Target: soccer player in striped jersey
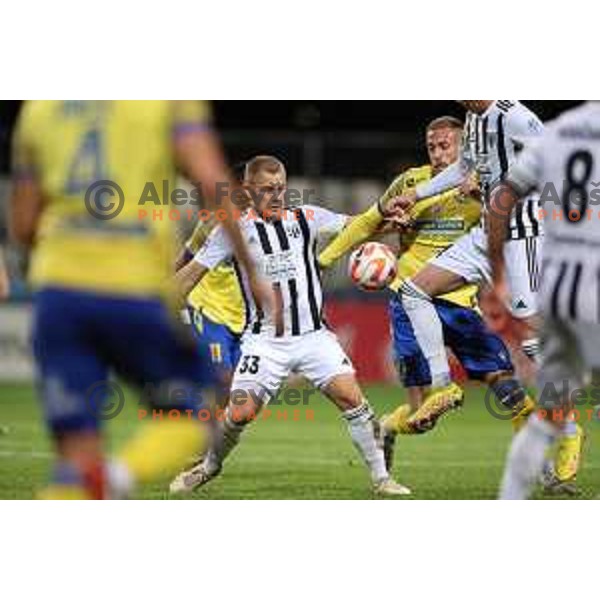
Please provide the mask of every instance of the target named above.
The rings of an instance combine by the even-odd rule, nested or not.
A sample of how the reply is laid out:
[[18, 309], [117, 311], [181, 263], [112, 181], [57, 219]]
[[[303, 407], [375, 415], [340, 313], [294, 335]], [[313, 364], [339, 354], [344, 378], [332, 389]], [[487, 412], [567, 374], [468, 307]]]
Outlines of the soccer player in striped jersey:
[[[592, 371], [600, 370], [600, 253], [600, 234], [598, 205], [600, 178], [600, 102], [588, 102], [561, 115], [547, 126], [541, 138], [524, 152], [509, 170], [504, 182], [492, 195], [488, 222], [489, 234], [489, 248], [496, 288], [501, 295], [505, 287], [506, 264], [502, 249], [506, 242], [507, 224], [511, 207], [533, 188], [541, 190], [551, 183], [560, 202], [553, 210], [563, 211], [562, 217], [547, 220], [540, 301], [542, 316], [542, 347], [538, 383], [540, 394], [540, 405], [546, 414], [534, 414], [519, 434], [513, 439], [500, 492], [500, 499], [522, 499], [527, 497], [543, 469], [547, 449], [555, 438], [574, 425], [568, 414], [573, 407], [574, 390], [581, 392]], [[566, 380], [569, 388], [562, 394]]]
[[[484, 206], [492, 185], [503, 177], [516, 152], [542, 131], [542, 124], [533, 113], [517, 101], [462, 101], [468, 110], [459, 159], [431, 180], [418, 186], [403, 198], [403, 203], [423, 199], [455, 187], [467, 184], [473, 176], [477, 177]], [[468, 283], [484, 283], [489, 280], [489, 264], [486, 253], [486, 237], [482, 224], [472, 230], [403, 285], [403, 300], [421, 346], [431, 368], [433, 384], [432, 401], [453, 395], [455, 391], [448, 387], [449, 375], [448, 361], [442, 342], [442, 331], [431, 301], [435, 297]], [[516, 315], [528, 320], [531, 330], [535, 329], [535, 307], [536, 263], [533, 259], [534, 249], [524, 239], [516, 239], [506, 252], [510, 252], [512, 294], [515, 300], [513, 311]], [[525, 215], [533, 217], [528, 226], [516, 227], [514, 237], [539, 235], [540, 230], [532, 199], [526, 210], [517, 209], [513, 215], [515, 224], [522, 224]], [[530, 274], [525, 265], [533, 267]], [[533, 346], [530, 341], [525, 347]]]
[[[519, 101], [462, 101], [468, 111], [459, 160], [429, 181], [418, 186], [398, 200], [402, 206], [455, 187], [466, 185], [473, 174], [477, 176], [484, 208], [482, 222], [441, 255], [433, 259], [413, 277], [403, 283], [401, 289], [403, 302], [421, 348], [430, 366], [433, 387], [422, 408], [427, 420], [433, 421], [453, 406], [462, 395], [462, 391], [450, 380], [450, 370], [443, 340], [443, 328], [432, 302], [433, 298], [469, 283], [490, 283], [491, 275], [484, 224], [486, 207], [492, 187], [503, 179], [517, 154], [541, 135], [543, 127], [538, 118]], [[507, 263], [507, 278], [511, 299], [511, 310], [523, 323], [524, 350], [532, 356], [531, 350], [537, 346], [537, 309], [535, 305], [535, 292], [539, 259], [537, 248], [541, 227], [535, 209], [536, 197], [530, 197], [525, 205], [516, 206], [512, 213], [509, 240], [504, 249]], [[580, 455], [583, 433], [578, 425], [572, 434], [568, 433], [561, 438], [556, 464], [557, 475], [564, 481], [575, 478], [577, 463], [571, 457]], [[524, 418], [532, 409], [521, 393], [505, 394], [504, 406]]]
[[[215, 201], [218, 184], [230, 181], [215, 134], [210, 127], [210, 108], [206, 103], [187, 101], [33, 101], [25, 104], [19, 117], [14, 140], [14, 184], [10, 204], [9, 229], [15, 240], [31, 248], [30, 280], [35, 288], [33, 346], [44, 413], [58, 454], [50, 485], [40, 495], [45, 498], [103, 498], [130, 493], [134, 486], [173, 474], [205, 445], [205, 434], [197, 420], [162, 420], [145, 422], [116, 457], [106, 458], [101, 431], [102, 409], [111, 387], [106, 384], [110, 373], [116, 372], [141, 388], [151, 385], [155, 392], [149, 399], [154, 408], [195, 412], [199, 406], [196, 390], [205, 375], [192, 342], [175, 329], [172, 280], [175, 244], [172, 222], [139, 220], [139, 201], [148, 182], [160, 190], [164, 181], [174, 182], [177, 167], [203, 186], [210, 200]], [[233, 219], [225, 223], [239, 258], [249, 270], [253, 288], [259, 297], [266, 297]], [[231, 214], [231, 207], [226, 197], [223, 208]]]
[[[393, 295], [390, 304], [390, 312], [395, 356], [401, 380], [407, 391], [409, 404], [403, 404], [382, 422], [387, 466], [391, 468], [393, 445], [396, 434], [420, 433], [436, 423], [426, 421], [429, 413], [421, 408], [431, 385], [431, 376], [427, 362], [419, 346], [399, 293], [402, 283], [423, 268], [428, 261], [442, 253], [479, 222], [481, 207], [477, 189], [473, 188], [470, 195], [457, 187], [441, 194], [416, 203], [408, 212], [412, 225], [402, 234], [397, 277], [390, 286]], [[515, 379], [509, 352], [502, 340], [488, 329], [479, 312], [477, 304], [478, 285], [466, 284], [461, 287], [434, 300], [436, 310], [443, 324], [445, 343], [452, 349], [471, 379], [485, 381], [499, 399], [510, 393], [527, 394]], [[439, 117], [427, 126], [425, 138], [430, 164], [408, 170], [397, 177], [374, 206], [358, 217], [320, 253], [319, 262], [324, 267], [328, 267], [338, 258], [373, 235], [384, 220], [382, 210], [397, 197], [426, 182], [458, 159], [463, 125], [461, 121], [452, 117]]]
[[[323, 321], [323, 295], [315, 250], [320, 237], [337, 233], [345, 226], [349, 218], [317, 206], [303, 206], [290, 210], [285, 206], [286, 174], [284, 165], [272, 156], [257, 156], [247, 164], [245, 185], [254, 205], [241, 216], [240, 227], [258, 271], [270, 282], [275, 298], [272, 308], [255, 303], [249, 294], [246, 271], [241, 270], [240, 281], [248, 316], [242, 343], [242, 350], [232, 383], [232, 395], [223, 424], [223, 443], [212, 448], [201, 464], [181, 475], [179, 491], [188, 491], [206, 483], [220, 472], [223, 461], [238, 443], [244, 429], [266, 403], [276, 396], [283, 382], [292, 371], [306, 377], [338, 407], [347, 423], [350, 436], [369, 470], [375, 493], [385, 495], [406, 495], [411, 491], [391, 479], [385, 466], [383, 451], [377, 441], [378, 423], [355, 378], [353, 367], [334, 334]], [[212, 269], [232, 258], [231, 247], [218, 226], [192, 261], [177, 273], [177, 278], [184, 294]]]

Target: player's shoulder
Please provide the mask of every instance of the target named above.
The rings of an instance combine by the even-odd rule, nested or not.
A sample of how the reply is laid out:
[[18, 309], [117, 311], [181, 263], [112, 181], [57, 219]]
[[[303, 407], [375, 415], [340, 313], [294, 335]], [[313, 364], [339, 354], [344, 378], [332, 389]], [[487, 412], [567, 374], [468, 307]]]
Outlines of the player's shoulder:
[[534, 138], [538, 136], [543, 132], [544, 126], [540, 119], [531, 108], [517, 100], [505, 100], [507, 101], [497, 100], [495, 105], [498, 112], [505, 115], [507, 127], [517, 135], [523, 135]]
[[432, 174], [432, 170], [430, 165], [423, 165], [409, 168], [397, 175], [388, 187], [388, 193], [399, 194], [403, 193], [408, 190], [414, 188], [421, 183], [430, 179]]
[[30, 128], [42, 128], [45, 123], [50, 121], [50, 118], [56, 107], [58, 101], [28, 100], [22, 104], [18, 117], [18, 127], [20, 131], [24, 131]]
[[432, 168], [430, 164], [418, 166], [409, 168], [399, 176], [403, 178], [403, 183], [406, 188], [414, 188], [420, 183], [431, 178], [432, 172]]
[[571, 131], [574, 135], [577, 131], [577, 127], [581, 128], [598, 130], [600, 119], [600, 102], [596, 101], [589, 101], [563, 112], [546, 125], [550, 132], [561, 132], [568, 135]]

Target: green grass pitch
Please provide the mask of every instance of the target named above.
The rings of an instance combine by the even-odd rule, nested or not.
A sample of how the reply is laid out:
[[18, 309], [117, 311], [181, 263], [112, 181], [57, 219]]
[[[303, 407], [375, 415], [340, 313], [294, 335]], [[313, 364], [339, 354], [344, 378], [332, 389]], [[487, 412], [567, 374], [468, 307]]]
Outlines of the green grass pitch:
[[[259, 420], [247, 431], [241, 444], [227, 463], [220, 477], [191, 497], [197, 499], [365, 499], [372, 498], [367, 474], [347, 434], [345, 424], [334, 407], [320, 395], [315, 394], [307, 407], [299, 406], [301, 420], [292, 421], [292, 407], [287, 407], [288, 419]], [[510, 423], [493, 419], [484, 409], [483, 388], [471, 387], [467, 389], [466, 404], [463, 410], [445, 417], [435, 430], [425, 435], [398, 438], [397, 457], [394, 474], [399, 481], [411, 487], [414, 499], [491, 499], [495, 497], [511, 435]], [[33, 498], [36, 490], [44, 484], [51, 462], [51, 452], [32, 385], [0, 385], [0, 498], [9, 499]], [[600, 441], [600, 423], [586, 423], [587, 438], [583, 465], [578, 479], [582, 498], [594, 498], [600, 494], [600, 455], [593, 451]], [[126, 410], [107, 426], [107, 439], [111, 448], [117, 448], [137, 424], [136, 401], [131, 395]], [[371, 386], [365, 390], [378, 414], [390, 411], [404, 395], [397, 387]], [[140, 490], [139, 498], [164, 499], [168, 497], [165, 483]], [[304, 410], [314, 410], [314, 420], [306, 420]]]

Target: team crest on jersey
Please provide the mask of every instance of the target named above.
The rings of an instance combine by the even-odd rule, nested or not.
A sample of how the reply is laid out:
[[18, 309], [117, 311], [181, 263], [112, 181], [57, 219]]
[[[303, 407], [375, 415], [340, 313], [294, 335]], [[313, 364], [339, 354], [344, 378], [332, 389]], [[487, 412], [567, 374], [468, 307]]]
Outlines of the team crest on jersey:
[[292, 226], [286, 229], [287, 233], [292, 237], [294, 238], [298, 238], [301, 236], [301, 232], [300, 228], [298, 224], [293, 224]]

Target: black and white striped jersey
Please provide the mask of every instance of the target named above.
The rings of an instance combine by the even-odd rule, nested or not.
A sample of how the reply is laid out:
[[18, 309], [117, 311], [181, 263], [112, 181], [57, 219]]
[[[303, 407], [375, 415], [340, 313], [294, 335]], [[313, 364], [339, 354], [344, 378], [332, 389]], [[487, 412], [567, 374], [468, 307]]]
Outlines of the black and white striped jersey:
[[[487, 199], [490, 189], [505, 177], [519, 152], [543, 132], [543, 125], [535, 114], [518, 101], [508, 100], [495, 100], [483, 114], [467, 113], [463, 138], [463, 160], [478, 173], [483, 198]], [[539, 236], [541, 232], [539, 216], [538, 198], [534, 195], [524, 199], [517, 204], [510, 219], [509, 232], [509, 239], [520, 239]]]
[[[520, 151], [542, 133], [543, 125], [535, 114], [517, 100], [496, 100], [481, 114], [469, 111], [466, 116], [460, 156], [458, 161], [429, 181], [417, 187], [417, 197], [422, 198], [436, 195], [461, 184], [467, 174], [474, 171], [478, 175], [484, 204], [486, 203], [490, 192], [497, 183], [503, 179]], [[534, 196], [521, 202], [515, 209], [510, 221], [510, 239], [520, 239], [541, 235], [537, 200]]]
[[[324, 326], [322, 313], [323, 297], [316, 247], [320, 236], [337, 234], [344, 226], [348, 217], [314, 205], [306, 205], [294, 210], [286, 210], [280, 219], [264, 220], [252, 209], [240, 217], [239, 225], [259, 275], [274, 288], [275, 305], [272, 310], [267, 311], [256, 305], [249, 288], [246, 274], [237, 269], [246, 307], [246, 333], [279, 337], [300, 335], [320, 329]], [[232, 249], [223, 227], [219, 226], [212, 233], [195, 257], [196, 261], [210, 269], [222, 262], [233, 259]]]
[[542, 265], [542, 281], [541, 288], [542, 304], [546, 311], [558, 318], [600, 323], [600, 102], [590, 102], [567, 112], [548, 124], [541, 138], [523, 152], [507, 175], [507, 181], [523, 192], [536, 187], [542, 194], [546, 216], [544, 220], [545, 238]]

